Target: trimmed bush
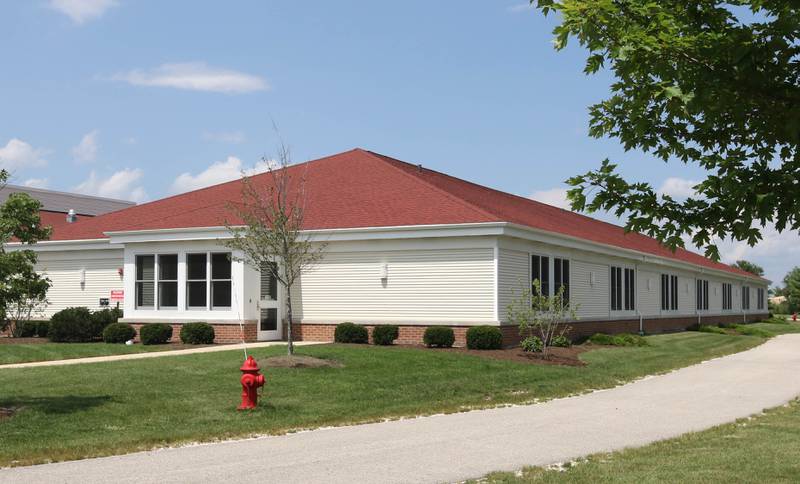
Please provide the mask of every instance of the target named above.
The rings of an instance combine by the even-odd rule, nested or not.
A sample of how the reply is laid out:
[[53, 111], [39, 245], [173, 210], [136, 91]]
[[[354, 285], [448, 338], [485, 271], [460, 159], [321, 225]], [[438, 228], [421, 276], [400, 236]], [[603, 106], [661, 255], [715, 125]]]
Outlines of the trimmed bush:
[[17, 323], [19, 326], [19, 332], [18, 330], [19, 337], [28, 338], [36, 336], [37, 328], [37, 321], [24, 321]]
[[522, 340], [520, 344], [523, 351], [528, 352], [543, 352], [543, 345], [542, 341], [539, 337], [535, 336], [529, 336]]
[[334, 341], [338, 343], [368, 344], [369, 336], [368, 331], [366, 327], [362, 325], [349, 322], [345, 322], [336, 326], [334, 336]]
[[566, 348], [572, 345], [570, 339], [563, 335], [559, 335], [552, 338], [550, 346], [555, 347], [562, 347]]
[[455, 341], [455, 336], [452, 328], [441, 326], [431, 326], [426, 329], [423, 336], [424, 344], [429, 347], [434, 347], [447, 348], [452, 347]]
[[394, 341], [398, 338], [399, 332], [398, 326], [392, 325], [382, 325], [374, 327], [372, 333], [373, 343], [376, 345], [392, 345]]
[[141, 327], [139, 331], [139, 336], [143, 345], [165, 344], [171, 339], [173, 330], [171, 325], [162, 323], [154, 323], [152, 324], [146, 324]]
[[84, 307], [71, 307], [62, 310], [56, 313], [51, 317], [48, 334], [48, 338], [54, 342], [91, 342], [95, 337], [94, 324], [92, 320], [92, 315], [88, 308]]
[[213, 344], [215, 337], [215, 333], [214, 329], [210, 324], [202, 322], [195, 322], [182, 325], [180, 333], [180, 338], [183, 343], [195, 345], [200, 344]]
[[50, 325], [50, 321], [46, 320], [42, 320], [40, 321], [36, 321], [36, 336], [44, 338], [48, 336], [48, 334]]
[[649, 344], [646, 339], [641, 336], [627, 333], [624, 333], [616, 335], [610, 335], [602, 333], [596, 333], [590, 337], [588, 341], [593, 344], [599, 345], [620, 346], [648, 346]]
[[95, 337], [103, 337], [105, 328], [109, 325], [117, 322], [122, 315], [122, 311], [118, 309], [111, 309], [107, 308], [99, 311], [95, 311], [91, 316], [93, 331]]
[[474, 326], [469, 328], [466, 333], [466, 339], [467, 349], [488, 350], [500, 349], [502, 345], [502, 334], [499, 328], [494, 326], [482, 325], [484, 326]]
[[134, 328], [130, 324], [122, 323], [110, 323], [103, 329], [103, 341], [106, 343], [124, 343], [135, 338], [136, 332]]

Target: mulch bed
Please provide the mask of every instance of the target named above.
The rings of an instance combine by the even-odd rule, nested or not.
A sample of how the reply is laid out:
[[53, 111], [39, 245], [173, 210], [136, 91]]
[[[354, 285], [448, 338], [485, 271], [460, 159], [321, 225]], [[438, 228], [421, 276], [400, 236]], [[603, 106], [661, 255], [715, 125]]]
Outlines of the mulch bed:
[[0, 421], [4, 419], [12, 417], [16, 412], [17, 410], [16, 408], [0, 407]]
[[5, 344], [27, 344], [46, 343], [50, 341], [46, 338], [39, 338], [35, 337], [23, 338], [0, 337], [0, 345]]
[[417, 348], [421, 348], [430, 351], [452, 352], [471, 355], [491, 359], [531, 364], [546, 365], [571, 366], [584, 366], [587, 364], [577, 357], [582, 353], [598, 347], [596, 346], [591, 347], [580, 345], [567, 348], [554, 347], [549, 349], [547, 359], [543, 358], [541, 353], [528, 353], [517, 347], [495, 350], [474, 350], [463, 347], [445, 348], [427, 348], [423, 346], [413, 345], [396, 345]]
[[258, 360], [259, 367], [264, 368], [270, 367], [275, 368], [341, 368], [345, 365], [335, 360], [325, 359], [302, 355], [297, 355], [291, 356], [286, 355], [282, 356], [277, 356]]

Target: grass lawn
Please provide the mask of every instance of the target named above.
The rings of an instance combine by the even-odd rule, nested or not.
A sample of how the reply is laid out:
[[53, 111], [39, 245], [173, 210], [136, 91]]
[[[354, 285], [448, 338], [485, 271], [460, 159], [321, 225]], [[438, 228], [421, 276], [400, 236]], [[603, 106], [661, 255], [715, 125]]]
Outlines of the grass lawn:
[[170, 350], [179, 349], [177, 345], [145, 345], [137, 344], [129, 346], [121, 344], [98, 343], [40, 343], [24, 344], [8, 343], [0, 344], [0, 365], [18, 363], [67, 359], [125, 354]]
[[565, 470], [549, 470], [539, 467], [525, 468], [520, 475], [512, 473], [496, 473], [488, 476], [481, 482], [498, 483], [564, 482], [577, 483], [618, 482], [640, 483], [645, 482], [796, 482], [800, 474], [800, 402], [794, 401], [789, 405], [768, 411], [764, 414], [697, 433], [692, 433], [639, 448], [607, 454], [597, 454], [567, 466]]
[[[580, 355], [589, 364], [584, 367], [545, 366], [487, 359], [476, 356], [416, 348], [339, 345], [298, 347], [298, 353], [339, 360], [345, 368], [269, 369], [259, 409], [246, 414], [235, 411], [240, 395], [239, 374], [242, 352], [236, 351], [71, 366], [0, 370], [0, 406], [19, 409], [13, 417], [0, 420], [0, 466], [43, 462], [122, 453], [188, 441], [209, 440], [375, 420], [380, 418], [456, 411], [468, 408], [547, 399], [599, 388], [610, 387], [638, 377], [690, 365], [709, 358], [745, 350], [765, 341], [761, 338], [691, 332], [647, 337], [651, 346], [593, 350]], [[283, 346], [253, 350], [257, 358], [284, 353]]]

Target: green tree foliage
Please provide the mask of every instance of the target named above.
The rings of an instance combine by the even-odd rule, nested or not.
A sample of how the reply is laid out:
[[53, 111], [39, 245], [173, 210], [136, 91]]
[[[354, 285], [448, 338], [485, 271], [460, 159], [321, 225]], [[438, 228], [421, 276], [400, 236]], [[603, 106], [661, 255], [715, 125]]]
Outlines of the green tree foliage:
[[783, 295], [787, 297], [788, 306], [789, 312], [797, 312], [800, 308], [800, 267], [794, 267], [784, 278], [784, 287], [782, 291]]
[[[526, 351], [541, 351], [543, 358], [549, 358], [549, 349], [555, 344], [554, 343], [567, 335], [570, 330], [567, 321], [577, 319], [577, 306], [569, 303], [564, 294], [564, 286], [560, 287], [553, 296], [542, 294], [541, 283], [537, 278], [529, 287], [522, 283], [518, 298], [515, 292], [511, 302], [507, 308], [507, 317], [509, 322], [517, 326], [525, 344], [522, 348]], [[525, 349], [526, 345], [530, 349]]]
[[797, 107], [800, 100], [800, 3], [785, 0], [531, 0], [545, 14], [557, 12], [561, 21], [554, 31], [556, 49], [563, 49], [572, 37], [589, 51], [584, 73], [593, 74], [606, 67], [614, 76], [609, 98], [590, 107], [590, 135], [617, 138], [627, 150], [639, 149], [661, 160], [695, 164], [707, 171], [706, 178], [694, 187], [696, 194], [683, 201], [659, 194], [648, 183], [629, 183], [616, 172], [616, 165], [606, 159], [599, 169], [571, 178], [569, 196], [574, 210], [608, 210], [627, 218], [626, 228], [654, 236], [672, 248], [682, 246], [687, 235], [712, 258], [720, 256], [713, 240], [730, 236], [753, 245], [762, 238], [761, 229], [771, 221], [779, 231], [800, 229], [800, 198], [797, 194], [800, 175], [800, 111]]
[[756, 264], [746, 260], [738, 260], [732, 265], [735, 267], [758, 276], [764, 276], [764, 269], [760, 266]]
[[[51, 230], [41, 226], [39, 212], [41, 203], [25, 194], [14, 193], [0, 207], [0, 325], [3, 330], [11, 323], [13, 333], [17, 333], [19, 324], [30, 318], [32, 312], [37, 306], [44, 304], [49, 281], [35, 272], [34, 268], [37, 258], [36, 253], [28, 249], [7, 250], [6, 244], [10, 242], [18, 242], [24, 245], [29, 245], [48, 238]], [[9, 174], [4, 170], [0, 170], [0, 186], [4, 186]]]

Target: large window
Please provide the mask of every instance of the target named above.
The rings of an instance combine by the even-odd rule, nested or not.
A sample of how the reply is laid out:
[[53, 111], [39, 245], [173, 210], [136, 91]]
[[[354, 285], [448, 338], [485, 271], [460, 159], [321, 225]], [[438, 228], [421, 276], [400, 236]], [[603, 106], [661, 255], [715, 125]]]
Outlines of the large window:
[[674, 275], [662, 274], [661, 277], [661, 311], [674, 311], [678, 309], [678, 277]]
[[631, 311], [635, 310], [635, 269], [617, 267], [611, 266], [611, 311]]
[[562, 302], [565, 306], [569, 304], [569, 299], [570, 295], [569, 288], [570, 274], [569, 259], [554, 258], [554, 294], [558, 294], [559, 290], [563, 289], [562, 298]]
[[135, 299], [137, 308], [154, 308], [155, 304], [155, 255], [137, 255], [135, 259], [136, 261], [136, 297]]
[[742, 289], [742, 306], [741, 306], [743, 310], [749, 310], [750, 308], [750, 288], [747, 286], [743, 286]]
[[186, 296], [188, 309], [207, 309], [207, 254], [203, 253], [196, 254], [187, 254], [186, 258], [187, 268], [187, 292]]
[[758, 288], [757, 291], [757, 309], [762, 310], [764, 309], [765, 303], [765, 292], [763, 288]]
[[178, 283], [178, 257], [175, 253], [170, 255], [158, 255], [158, 307], [166, 309], [177, 309], [178, 303], [177, 285]]
[[696, 279], [696, 310], [709, 310], [709, 280]]
[[212, 309], [229, 309], [231, 306], [232, 293], [231, 270], [231, 261], [229, 253], [213, 253], [211, 256], [211, 293]]
[[732, 284], [728, 283], [722, 283], [722, 310], [732, 310]]
[[549, 287], [550, 271], [549, 257], [545, 256], [533, 255], [532, 260], [531, 281], [539, 280], [541, 289], [541, 295], [546, 296], [550, 295]]

